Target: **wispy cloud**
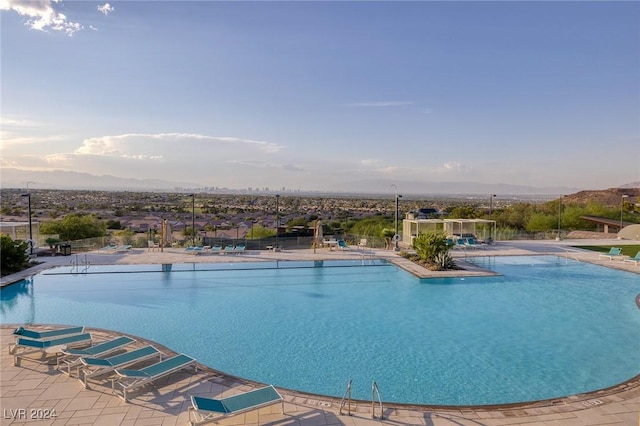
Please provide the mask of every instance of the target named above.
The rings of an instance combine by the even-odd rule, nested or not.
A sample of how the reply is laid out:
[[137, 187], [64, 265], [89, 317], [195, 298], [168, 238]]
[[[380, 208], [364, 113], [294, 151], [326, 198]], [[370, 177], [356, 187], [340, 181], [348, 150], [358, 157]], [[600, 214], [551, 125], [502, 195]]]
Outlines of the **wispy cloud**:
[[108, 3], [103, 4], [105, 5], [97, 6], [97, 10], [105, 15], [108, 15], [116, 9]]
[[394, 107], [405, 106], [414, 104], [414, 102], [408, 101], [376, 101], [372, 102], [361, 102], [342, 104], [346, 107], [363, 108], [375, 108]]
[[63, 32], [70, 36], [84, 28], [80, 23], [69, 21], [67, 17], [54, 9], [53, 4], [59, 2], [59, 0], [0, 0], [0, 10], [10, 10], [28, 18], [25, 25], [32, 29], [42, 31], [46, 31], [50, 30]]

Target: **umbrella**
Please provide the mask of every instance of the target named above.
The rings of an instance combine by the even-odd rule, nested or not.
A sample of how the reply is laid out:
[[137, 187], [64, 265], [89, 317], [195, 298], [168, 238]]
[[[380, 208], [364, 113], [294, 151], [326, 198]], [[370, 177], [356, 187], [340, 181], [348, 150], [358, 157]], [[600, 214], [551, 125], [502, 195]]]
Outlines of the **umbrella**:
[[313, 244], [314, 250], [319, 245], [320, 245], [323, 238], [323, 234], [322, 225], [320, 220], [317, 220], [315, 225], [314, 232], [314, 246]]
[[163, 222], [162, 228], [162, 232], [161, 247], [168, 246], [170, 246], [173, 240], [171, 227], [168, 221], [165, 219]]

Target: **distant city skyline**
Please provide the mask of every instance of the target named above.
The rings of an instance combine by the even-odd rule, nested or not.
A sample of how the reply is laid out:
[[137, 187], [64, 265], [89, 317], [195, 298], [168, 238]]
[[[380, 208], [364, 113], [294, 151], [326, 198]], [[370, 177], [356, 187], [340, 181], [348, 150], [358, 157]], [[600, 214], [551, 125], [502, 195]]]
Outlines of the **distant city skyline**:
[[[427, 188], [442, 182], [491, 189], [499, 185], [540, 188], [603, 189], [640, 181], [640, 2], [260, 2], [176, 1], [102, 2], [1, 0], [2, 72], [1, 148], [2, 185], [33, 181], [55, 187], [53, 170], [124, 179], [229, 188], [288, 188], [305, 191], [333, 191], [364, 187], [373, 193], [387, 193], [391, 182], [402, 188]], [[100, 179], [79, 179], [90, 190]]]

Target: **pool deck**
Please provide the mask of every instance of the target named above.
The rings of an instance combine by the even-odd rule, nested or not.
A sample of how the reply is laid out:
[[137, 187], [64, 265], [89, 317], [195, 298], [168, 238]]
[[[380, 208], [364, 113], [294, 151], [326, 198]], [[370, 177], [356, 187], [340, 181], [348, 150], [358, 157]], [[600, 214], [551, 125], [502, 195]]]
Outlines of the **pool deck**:
[[[0, 328], [0, 393], [3, 425], [188, 425], [189, 395], [196, 394], [213, 397], [224, 397], [255, 388], [258, 384], [215, 371], [213, 366], [200, 366], [197, 374], [191, 370], [172, 374], [156, 384], [133, 394], [129, 404], [112, 395], [110, 381], [96, 383], [90, 390], [82, 388], [78, 381], [59, 372], [51, 365], [27, 362], [18, 367], [13, 365], [13, 356], [6, 351], [16, 324], [3, 324]], [[279, 389], [285, 400], [283, 415], [278, 404], [247, 413], [223, 419], [218, 423], [225, 425], [373, 425], [377, 424], [400, 425], [496, 425], [564, 425], [568, 426], [605, 425], [640, 426], [640, 375], [626, 383], [596, 392], [551, 400], [505, 406], [483, 407], [442, 407], [384, 404], [384, 419], [372, 419], [371, 401], [358, 402], [350, 415], [339, 415], [340, 399]], [[427, 271], [389, 251], [377, 250], [363, 252], [354, 247], [350, 251], [304, 250], [248, 252], [240, 255], [186, 254], [183, 250], [171, 249], [162, 252], [134, 249], [126, 253], [109, 254], [93, 252], [76, 256], [40, 257], [41, 264], [22, 273], [2, 278], [2, 286], [20, 280], [49, 267], [79, 264], [125, 264], [226, 262], [381, 258], [388, 259], [418, 276], [463, 276], [491, 274], [462, 262], [466, 256], [554, 254], [573, 260], [599, 264], [640, 274], [640, 267], [627, 262], [600, 260], [598, 253], [574, 249], [569, 246], [579, 244], [611, 244], [611, 242], [575, 240], [554, 242], [527, 241], [503, 242], [483, 249], [451, 252], [467, 270], [442, 273]], [[100, 341], [121, 333], [117, 331], [90, 329], [95, 339]], [[56, 419], [37, 419], [55, 409]], [[150, 342], [162, 351], [172, 355], [172, 350]], [[141, 346], [145, 336], [135, 336]], [[615, 245], [627, 243], [616, 240]]]

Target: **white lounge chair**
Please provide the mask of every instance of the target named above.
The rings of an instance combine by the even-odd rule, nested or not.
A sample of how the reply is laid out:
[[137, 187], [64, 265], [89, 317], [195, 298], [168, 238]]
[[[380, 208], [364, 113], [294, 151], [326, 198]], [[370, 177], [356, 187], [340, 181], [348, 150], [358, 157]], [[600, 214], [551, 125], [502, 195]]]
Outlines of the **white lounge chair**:
[[624, 259], [624, 262], [628, 262], [633, 263], [637, 266], [639, 263], [640, 265], [640, 251], [638, 251], [634, 257]]
[[192, 365], [197, 372], [197, 363], [195, 359], [184, 354], [180, 354], [138, 370], [120, 369], [114, 370], [119, 379], [112, 381], [112, 387], [115, 394], [118, 386], [122, 392], [121, 398], [128, 403], [128, 393], [145, 385], [150, 384], [163, 377], [175, 372], [186, 368]]
[[621, 248], [615, 247], [611, 247], [609, 252], [605, 254], [601, 254], [599, 255], [599, 259], [608, 258], [609, 260], [613, 260], [615, 258], [624, 258], [621, 254]]
[[[77, 347], [83, 347], [91, 344], [92, 338], [91, 333], [82, 333], [58, 337], [46, 340], [31, 339], [25, 338], [19, 338], [15, 345], [10, 349], [10, 353], [14, 353], [14, 365], [18, 366], [23, 358], [24, 359], [36, 362], [42, 362], [44, 358], [50, 355], [55, 355], [68, 348]], [[35, 359], [30, 356], [33, 354], [39, 354], [41, 358]]]
[[35, 340], [49, 339], [76, 334], [80, 334], [84, 332], [84, 326], [75, 326], [73, 327], [67, 327], [59, 329], [49, 330], [44, 330], [40, 331], [35, 329], [29, 329], [22, 327], [15, 329], [12, 334], [16, 337], [14, 344], [9, 344], [9, 353], [12, 354], [12, 348], [19, 338], [25, 338]]
[[144, 361], [156, 357], [161, 361], [163, 354], [152, 346], [146, 346], [141, 348], [103, 359], [95, 357], [83, 357], [79, 359], [81, 363], [78, 367], [77, 374], [78, 380], [80, 380], [87, 389], [88, 387], [88, 380], [112, 372], [117, 369], [129, 366], [139, 362]]
[[[85, 349], [65, 349], [61, 351], [63, 355], [57, 359], [57, 369], [68, 375], [71, 375], [71, 368], [82, 365], [80, 358], [83, 357], [88, 357], [103, 358], [120, 350], [136, 340], [126, 336], [121, 336], [116, 338], [100, 343]], [[62, 364], [67, 370], [66, 372], [60, 368]]]
[[257, 409], [277, 403], [282, 403], [282, 413], [284, 413], [284, 403], [282, 397], [273, 386], [269, 386], [221, 399], [217, 399], [195, 396], [191, 396], [192, 405], [189, 409], [189, 420], [191, 425], [198, 425], [214, 421], [221, 417], [230, 416]]

